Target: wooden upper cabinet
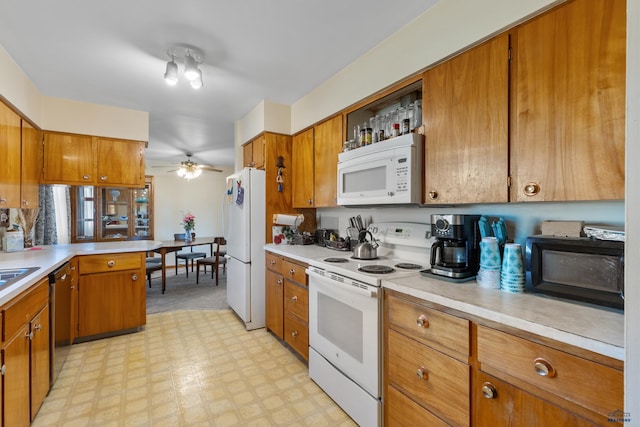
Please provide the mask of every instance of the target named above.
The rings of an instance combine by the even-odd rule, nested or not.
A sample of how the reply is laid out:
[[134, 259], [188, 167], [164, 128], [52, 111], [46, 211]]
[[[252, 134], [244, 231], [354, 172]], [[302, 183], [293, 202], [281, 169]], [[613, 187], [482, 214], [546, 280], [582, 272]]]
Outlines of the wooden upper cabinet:
[[333, 118], [316, 125], [314, 129], [314, 146], [313, 150], [314, 164], [314, 207], [330, 207], [337, 206], [337, 172], [338, 154], [342, 151], [343, 137], [343, 122], [342, 115], [338, 115]]
[[264, 135], [262, 135], [243, 145], [243, 167], [253, 167], [259, 169], [265, 169], [265, 139]]
[[294, 136], [292, 144], [292, 172], [291, 172], [293, 191], [293, 196], [292, 200], [294, 208], [305, 208], [314, 206], [314, 131], [313, 128]]
[[0, 101], [0, 157], [2, 160], [2, 166], [0, 166], [0, 208], [20, 208], [20, 203], [21, 158], [20, 127], [21, 118], [14, 111]]
[[625, 116], [626, 0], [575, 0], [562, 5], [516, 28], [513, 41], [511, 156], [512, 171], [511, 201], [615, 200], [624, 198]]
[[423, 76], [423, 103], [425, 122], [425, 193], [424, 202], [428, 204], [457, 203], [487, 203], [508, 201], [508, 116], [509, 38], [505, 33], [425, 72]]
[[109, 186], [122, 185], [131, 185], [139, 187], [143, 187], [145, 183], [144, 166], [144, 155], [145, 143], [141, 141], [118, 140], [107, 138], [96, 138], [97, 150], [97, 178], [98, 182]]
[[71, 183], [81, 185], [89, 185], [95, 182], [94, 154], [92, 137], [87, 135], [55, 133], [45, 132], [44, 137], [43, 168], [43, 182], [52, 184], [61, 183]]
[[38, 207], [38, 198], [40, 174], [42, 166], [41, 163], [41, 152], [42, 132], [36, 129], [23, 119], [22, 122], [22, 141], [21, 148], [22, 152], [21, 167], [21, 208], [34, 208]]
[[145, 145], [144, 141], [123, 140], [85, 135], [50, 132], [45, 132], [44, 140], [43, 183], [60, 184], [134, 187], [140, 188], [144, 186], [144, 151]]

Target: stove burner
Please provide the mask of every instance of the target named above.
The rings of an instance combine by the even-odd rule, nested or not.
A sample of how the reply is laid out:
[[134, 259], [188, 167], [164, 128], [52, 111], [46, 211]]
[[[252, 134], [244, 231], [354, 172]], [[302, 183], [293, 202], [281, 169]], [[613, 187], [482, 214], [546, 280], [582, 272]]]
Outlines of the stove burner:
[[324, 262], [333, 263], [344, 263], [349, 262], [349, 260], [345, 258], [334, 257], [330, 257], [325, 259], [324, 258]]
[[401, 269], [403, 269], [416, 270], [424, 268], [421, 265], [412, 263], [399, 263], [394, 266]]
[[383, 265], [366, 265], [359, 268], [357, 269], [360, 271], [365, 273], [378, 274], [386, 274], [391, 273], [395, 271], [395, 269], [391, 267]]

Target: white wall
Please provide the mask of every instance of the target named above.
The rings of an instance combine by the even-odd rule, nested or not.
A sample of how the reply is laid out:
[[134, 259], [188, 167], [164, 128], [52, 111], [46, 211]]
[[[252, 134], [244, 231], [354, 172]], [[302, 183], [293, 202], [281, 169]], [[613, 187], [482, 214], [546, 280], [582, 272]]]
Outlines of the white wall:
[[222, 207], [223, 195], [226, 189], [226, 177], [233, 173], [233, 167], [220, 167], [224, 172], [203, 172], [201, 176], [190, 181], [180, 178], [173, 172], [167, 172], [161, 168], [153, 168], [154, 162], [147, 162], [147, 175], [154, 175], [154, 240], [173, 240], [173, 233], [183, 233], [184, 231], [180, 225], [183, 215], [190, 212], [196, 216], [195, 236], [220, 236], [224, 235], [222, 220]]

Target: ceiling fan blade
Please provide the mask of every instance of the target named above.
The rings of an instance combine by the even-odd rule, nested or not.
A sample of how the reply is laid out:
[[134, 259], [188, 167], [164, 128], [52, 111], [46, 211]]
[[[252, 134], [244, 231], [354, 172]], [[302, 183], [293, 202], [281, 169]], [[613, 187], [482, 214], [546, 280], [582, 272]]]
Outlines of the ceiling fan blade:
[[206, 171], [217, 172], [223, 172], [223, 170], [215, 168], [211, 166], [207, 165], [199, 165], [199, 168]]

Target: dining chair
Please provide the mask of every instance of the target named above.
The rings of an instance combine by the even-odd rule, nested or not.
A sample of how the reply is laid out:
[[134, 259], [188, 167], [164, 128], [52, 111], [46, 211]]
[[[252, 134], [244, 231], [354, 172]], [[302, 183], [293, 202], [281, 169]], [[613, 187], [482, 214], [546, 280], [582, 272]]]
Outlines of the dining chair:
[[200, 265], [204, 267], [204, 273], [206, 274], [207, 265], [211, 265], [212, 280], [215, 273], [215, 283], [217, 287], [219, 283], [219, 271], [222, 266], [224, 275], [226, 272], [226, 264], [227, 260], [224, 256], [227, 252], [221, 250], [221, 246], [225, 246], [227, 243], [224, 237], [217, 237], [213, 239], [217, 247], [213, 256], [196, 260], [196, 284], [199, 284]]
[[[193, 272], [194, 266], [194, 260], [200, 258], [204, 258], [207, 256], [206, 252], [194, 252], [192, 245], [189, 251], [181, 252], [176, 252], [176, 262], [175, 264], [176, 274], [178, 274], [179, 260], [185, 260], [185, 265], [186, 277], [188, 278], [189, 265], [189, 261], [191, 261], [191, 269]], [[181, 240], [185, 240], [185, 233], [174, 234], [174, 240], [178, 241]]]
[[160, 259], [158, 258], [150, 257], [148, 258], [147, 258], [145, 263], [146, 267], [146, 272], [148, 283], [149, 288], [151, 288], [151, 276], [153, 272], [157, 271], [162, 270], [162, 264]]

